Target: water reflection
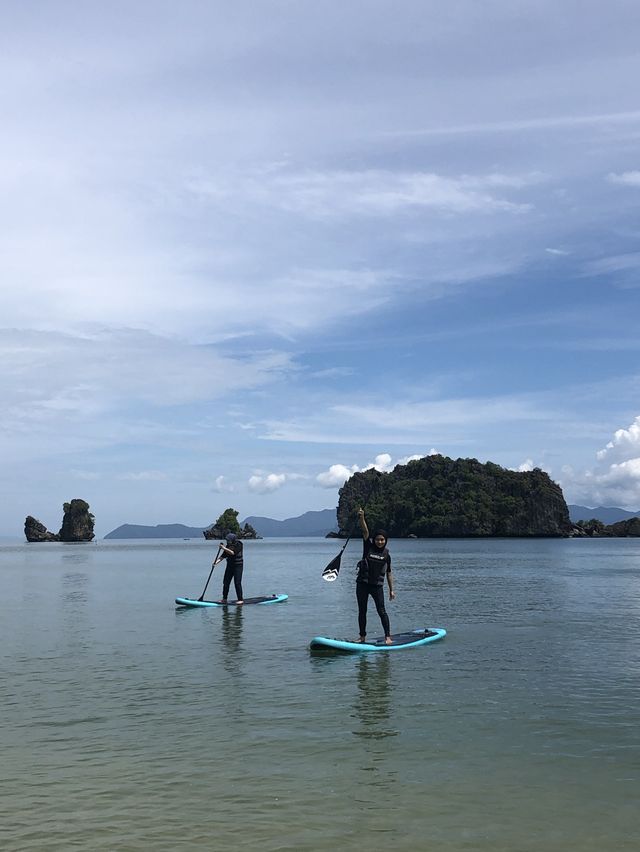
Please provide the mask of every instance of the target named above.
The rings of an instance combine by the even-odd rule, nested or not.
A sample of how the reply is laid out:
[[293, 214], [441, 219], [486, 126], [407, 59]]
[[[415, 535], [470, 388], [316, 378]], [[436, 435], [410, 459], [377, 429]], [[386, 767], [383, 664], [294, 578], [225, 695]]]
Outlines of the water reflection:
[[221, 646], [223, 651], [222, 660], [225, 671], [231, 675], [238, 675], [241, 671], [241, 665], [243, 658], [243, 607], [224, 607], [222, 614], [221, 636], [222, 640]]
[[62, 575], [60, 599], [61, 603], [62, 623], [65, 637], [70, 649], [75, 653], [83, 653], [87, 651], [90, 643], [88, 637], [90, 630], [87, 620], [87, 612], [89, 600], [89, 575], [83, 572], [75, 571], [68, 571]]
[[390, 724], [391, 717], [392, 697], [390, 681], [390, 654], [385, 653], [376, 655], [362, 655], [357, 662], [357, 690], [354, 707], [354, 716], [360, 723], [360, 729], [352, 731], [355, 736], [373, 739], [381, 739], [397, 735], [398, 731], [392, 728]]
[[214, 619], [214, 637], [216, 659], [215, 668], [217, 669], [216, 680], [218, 687], [224, 682], [224, 687], [220, 688], [217, 696], [220, 703], [220, 712], [223, 718], [232, 718], [236, 727], [243, 725], [252, 706], [251, 691], [251, 680], [248, 676], [247, 657], [243, 636], [243, 607], [225, 607], [221, 613], [214, 613], [221, 616], [221, 625], [215, 624], [218, 619]]
[[62, 585], [62, 592], [61, 596], [63, 604], [68, 604], [71, 606], [86, 605], [88, 601], [88, 574], [76, 571], [64, 573], [61, 579]]
[[[89, 563], [91, 554], [86, 548], [80, 549], [81, 548], [75, 549], [76, 545], [80, 544], [84, 545], [86, 543], [64, 543], [65, 550], [62, 551], [62, 558], [63, 564], [68, 563], [72, 563], [75, 565], [84, 565]], [[67, 546], [72, 549], [67, 550]]]
[[364, 788], [370, 787], [374, 789], [361, 801], [364, 807], [374, 809], [372, 802], [378, 802], [379, 793], [389, 794], [399, 779], [394, 757], [395, 749], [387, 738], [396, 736], [399, 732], [391, 726], [393, 696], [391, 682], [391, 655], [387, 653], [369, 655], [362, 655], [356, 662], [356, 690], [353, 716], [359, 721], [359, 727], [351, 732], [359, 739], [363, 747], [358, 760], [358, 769], [367, 775], [363, 776]]

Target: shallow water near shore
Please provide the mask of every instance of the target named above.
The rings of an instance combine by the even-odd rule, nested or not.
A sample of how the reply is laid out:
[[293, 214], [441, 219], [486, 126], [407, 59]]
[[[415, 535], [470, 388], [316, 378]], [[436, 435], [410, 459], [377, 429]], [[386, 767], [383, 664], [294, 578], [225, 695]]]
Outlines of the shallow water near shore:
[[[640, 777], [640, 540], [583, 540], [391, 541], [398, 600], [387, 604], [394, 632], [435, 625], [449, 630], [445, 640], [400, 653], [318, 657], [309, 654], [308, 643], [315, 634], [353, 638], [357, 632], [354, 574], [361, 548], [350, 543], [337, 583], [322, 582], [321, 571], [342, 543], [324, 539], [269, 539], [245, 544], [245, 595], [289, 593], [287, 603], [231, 609], [176, 610], [175, 596], [200, 596], [216, 547], [201, 541], [98, 542], [94, 544], [0, 544], [0, 576], [6, 600], [0, 628], [0, 684], [3, 814], [0, 824], [0, 844], [4, 850], [200, 850], [505, 850], [636, 850], [640, 827], [637, 802]], [[214, 573], [207, 597], [219, 597], [222, 573]], [[371, 604], [368, 635], [380, 635], [379, 622]]]

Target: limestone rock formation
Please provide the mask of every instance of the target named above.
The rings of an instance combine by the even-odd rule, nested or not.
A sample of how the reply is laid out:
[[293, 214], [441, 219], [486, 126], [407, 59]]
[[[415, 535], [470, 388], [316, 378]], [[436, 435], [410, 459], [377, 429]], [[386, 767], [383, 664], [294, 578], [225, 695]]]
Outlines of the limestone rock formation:
[[[230, 530], [215, 525], [207, 529], [203, 530], [203, 536], [208, 540], [223, 540]], [[248, 540], [254, 540], [262, 538], [250, 524], [246, 523], [244, 527], [238, 529], [236, 534], [239, 539]]]
[[246, 522], [242, 529], [237, 519], [239, 512], [232, 508], [227, 508], [218, 518], [212, 526], [202, 531], [206, 540], [223, 539], [230, 532], [236, 534], [239, 539], [254, 539], [261, 538], [250, 524]]
[[63, 503], [64, 514], [62, 524], [59, 535], [62, 542], [74, 542], [91, 541], [95, 537], [94, 532], [95, 517], [89, 511], [89, 504], [85, 501], [81, 499], [72, 499], [70, 503]]
[[28, 542], [75, 542], [92, 541], [94, 537], [94, 517], [89, 510], [89, 504], [80, 499], [74, 499], [69, 503], [64, 503], [63, 508], [64, 512], [62, 526], [58, 534], [50, 533], [43, 524], [32, 516], [26, 516], [24, 531]]
[[60, 541], [59, 535], [49, 532], [42, 523], [32, 516], [27, 516], [25, 520], [24, 530], [25, 536], [28, 542], [55, 542]]

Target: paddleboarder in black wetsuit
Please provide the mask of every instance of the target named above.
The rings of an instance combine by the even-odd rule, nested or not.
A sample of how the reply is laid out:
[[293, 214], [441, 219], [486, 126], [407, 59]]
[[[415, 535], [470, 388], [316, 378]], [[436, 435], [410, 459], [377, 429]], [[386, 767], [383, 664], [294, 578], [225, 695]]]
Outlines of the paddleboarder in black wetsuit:
[[385, 607], [384, 594], [384, 580], [387, 579], [390, 601], [395, 599], [390, 555], [386, 546], [387, 542], [387, 534], [382, 530], [377, 530], [371, 538], [369, 532], [365, 518], [364, 510], [361, 508], [357, 511], [364, 541], [362, 561], [358, 564], [358, 573], [356, 583], [356, 595], [358, 604], [359, 640], [363, 644], [366, 640], [366, 628], [368, 599], [370, 595], [373, 599], [384, 630], [386, 644], [392, 644], [389, 620]]
[[226, 604], [231, 581], [233, 578], [237, 599], [236, 603], [239, 605], [243, 604], [242, 576], [243, 572], [243, 544], [234, 533], [228, 533], [226, 537], [226, 546], [221, 543], [220, 546], [223, 552], [219, 558], [228, 560], [224, 575], [222, 599]]

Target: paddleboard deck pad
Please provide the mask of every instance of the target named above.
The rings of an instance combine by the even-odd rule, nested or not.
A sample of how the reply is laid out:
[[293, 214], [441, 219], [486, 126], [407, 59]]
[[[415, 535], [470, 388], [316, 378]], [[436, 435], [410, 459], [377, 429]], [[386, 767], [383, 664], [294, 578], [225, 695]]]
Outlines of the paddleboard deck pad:
[[[225, 602], [221, 600], [215, 601], [197, 600], [181, 597], [175, 599], [176, 605], [184, 607], [214, 607], [237, 606], [237, 601], [229, 600]], [[274, 595], [246, 598], [241, 606], [245, 606], [255, 604], [266, 604], [283, 602], [288, 599], [288, 594], [272, 594]]]
[[436, 641], [446, 636], [446, 630], [442, 628], [425, 628], [399, 634], [392, 635], [392, 644], [387, 645], [383, 636], [363, 643], [348, 640], [323, 637], [316, 637], [310, 641], [310, 651], [338, 651], [347, 652], [392, 651], [414, 647]]

